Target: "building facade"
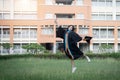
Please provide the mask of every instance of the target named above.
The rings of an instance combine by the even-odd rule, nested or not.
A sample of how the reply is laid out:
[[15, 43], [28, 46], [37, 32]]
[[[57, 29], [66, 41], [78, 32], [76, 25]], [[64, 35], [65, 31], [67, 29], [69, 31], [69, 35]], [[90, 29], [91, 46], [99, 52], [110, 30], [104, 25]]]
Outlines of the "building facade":
[[[63, 28], [65, 28], [69, 25], [74, 25], [76, 29], [76, 32], [81, 36], [90, 35], [88, 36], [93, 36], [93, 38], [90, 45], [87, 45], [86, 42], [82, 41], [78, 44], [81, 50], [86, 51], [91, 51], [95, 53], [99, 53], [99, 46], [102, 44], [108, 44], [112, 46], [112, 47], [109, 51], [115, 52], [119, 52], [120, 50], [120, 0], [0, 0], [0, 44], [5, 43], [9, 43], [13, 45], [13, 49], [12, 47], [13, 52], [10, 54], [15, 54], [20, 53], [18, 54], [24, 53], [27, 51], [21, 48], [23, 47], [21, 46], [32, 43], [45, 44], [47, 48], [48, 47], [48, 43], [52, 51], [55, 53], [56, 51], [59, 47], [62, 42], [63, 44], [63, 40], [59, 38], [56, 38], [56, 31], [58, 27], [55, 23], [55, 19], [57, 18], [58, 24], [63, 26]], [[7, 50], [0, 46], [0, 54], [7, 54]]]

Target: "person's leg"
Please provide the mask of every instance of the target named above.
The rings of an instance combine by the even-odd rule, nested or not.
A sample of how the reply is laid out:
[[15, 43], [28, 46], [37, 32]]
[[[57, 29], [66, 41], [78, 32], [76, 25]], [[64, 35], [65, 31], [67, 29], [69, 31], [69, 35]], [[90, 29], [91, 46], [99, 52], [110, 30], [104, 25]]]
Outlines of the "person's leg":
[[74, 60], [71, 60], [72, 72], [73, 74], [77, 68], [75, 66]]
[[91, 61], [89, 57], [84, 54], [83, 56], [86, 58], [89, 63]]

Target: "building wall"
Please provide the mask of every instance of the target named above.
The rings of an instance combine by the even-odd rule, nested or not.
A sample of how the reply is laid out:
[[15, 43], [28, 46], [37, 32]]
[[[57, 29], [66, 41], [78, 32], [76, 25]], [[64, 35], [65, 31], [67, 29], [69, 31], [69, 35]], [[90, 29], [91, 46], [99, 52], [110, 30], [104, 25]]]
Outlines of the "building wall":
[[[55, 54], [57, 48], [56, 44], [60, 42], [61, 44], [63, 40], [59, 38], [56, 38], [56, 32], [57, 26], [54, 21], [55, 21], [56, 17], [60, 26], [61, 25], [65, 27], [68, 25], [75, 25], [77, 33], [81, 36], [90, 35], [88, 36], [93, 36], [91, 43], [87, 48], [88, 51], [92, 51], [98, 53], [98, 49], [100, 45], [104, 43], [112, 45], [113, 47], [112, 51], [116, 52], [120, 51], [120, 5], [119, 7], [120, 1], [118, 0], [68, 0], [70, 1], [62, 0], [0, 0], [0, 43], [10, 43], [16, 46], [15, 49], [15, 53], [23, 53], [26, 51], [21, 48], [21, 46], [30, 43], [39, 43], [37, 44], [44, 43], [52, 43], [53, 45], [53, 51]], [[6, 53], [2, 47], [1, 45], [0, 51], [1, 54]], [[80, 46], [82, 43], [86, 46], [84, 41], [80, 41]]]

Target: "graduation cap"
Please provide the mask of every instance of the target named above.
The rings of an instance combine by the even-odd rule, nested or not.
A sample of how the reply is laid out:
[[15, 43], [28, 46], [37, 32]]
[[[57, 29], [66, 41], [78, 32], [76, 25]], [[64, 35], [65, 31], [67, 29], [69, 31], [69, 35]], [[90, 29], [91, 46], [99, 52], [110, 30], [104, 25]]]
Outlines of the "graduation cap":
[[85, 36], [83, 40], [84, 40], [89, 44], [90, 44], [90, 40], [93, 38], [89, 36]]

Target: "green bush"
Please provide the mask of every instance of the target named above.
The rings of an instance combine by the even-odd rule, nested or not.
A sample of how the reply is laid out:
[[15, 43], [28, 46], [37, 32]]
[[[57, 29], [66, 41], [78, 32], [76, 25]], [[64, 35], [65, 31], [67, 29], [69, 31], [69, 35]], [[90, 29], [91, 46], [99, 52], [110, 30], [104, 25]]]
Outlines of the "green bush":
[[[28, 58], [32, 57], [37, 58], [42, 58], [55, 59], [68, 59], [68, 57], [65, 57], [67, 56], [63, 53], [59, 52], [55, 54], [53, 54], [49, 52], [45, 54], [21, 54], [7, 55], [0, 55], [0, 59], [5, 59], [18, 58]], [[87, 55], [91, 58], [109, 58], [120, 59], [120, 53], [105, 53], [103, 54], [85, 54]], [[81, 59], [81, 58], [80, 57], [80, 59]]]

